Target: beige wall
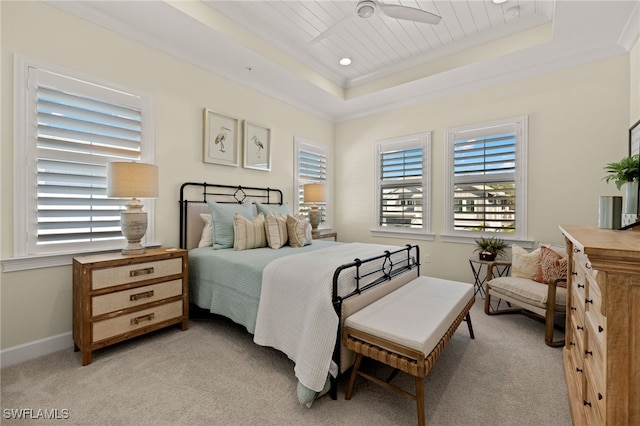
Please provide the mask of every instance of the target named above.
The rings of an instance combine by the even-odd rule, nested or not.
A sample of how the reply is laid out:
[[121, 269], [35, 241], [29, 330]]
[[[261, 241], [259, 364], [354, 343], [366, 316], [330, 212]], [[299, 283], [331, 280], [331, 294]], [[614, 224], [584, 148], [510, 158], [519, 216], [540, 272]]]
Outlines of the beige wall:
[[[274, 99], [102, 29], [40, 2], [2, 2], [2, 75], [1, 170], [2, 178], [1, 257], [5, 258], [13, 256], [13, 189], [13, 74], [14, 54], [20, 54], [149, 93], [153, 96], [156, 118], [156, 159], [160, 172], [160, 193], [156, 203], [156, 238], [164, 245], [178, 244], [178, 201], [180, 184], [187, 181], [205, 181], [215, 183], [268, 186], [283, 189], [287, 201], [292, 202], [293, 186], [293, 135], [321, 144], [333, 145], [334, 125]], [[1, 348], [6, 348], [71, 331], [71, 266], [1, 274]], [[271, 126], [272, 132], [272, 172], [265, 172], [202, 163], [203, 107]]]
[[630, 115], [629, 124], [630, 126], [640, 120], [640, 37], [636, 42], [630, 53]]
[[471, 276], [467, 259], [472, 253], [474, 245], [463, 243], [447, 243], [440, 241], [439, 235], [444, 231], [445, 132], [446, 128], [527, 114], [529, 118], [528, 177], [528, 235], [531, 240], [563, 244], [558, 228], [559, 224], [597, 225], [598, 196], [617, 194], [616, 188], [601, 181], [604, 163], [619, 160], [628, 150], [627, 138], [629, 110], [629, 56], [627, 55], [463, 94], [440, 100], [339, 124], [336, 131], [336, 181], [341, 183], [337, 201], [338, 206], [350, 206], [341, 210], [337, 218], [337, 229], [343, 239], [358, 241], [402, 244], [407, 241], [370, 237], [370, 230], [373, 225], [374, 193], [372, 186], [374, 175], [374, 144], [376, 140], [428, 131], [432, 131], [432, 230], [436, 235], [435, 241], [420, 241], [422, 253], [430, 255], [431, 262], [424, 265], [423, 274], [470, 282]]

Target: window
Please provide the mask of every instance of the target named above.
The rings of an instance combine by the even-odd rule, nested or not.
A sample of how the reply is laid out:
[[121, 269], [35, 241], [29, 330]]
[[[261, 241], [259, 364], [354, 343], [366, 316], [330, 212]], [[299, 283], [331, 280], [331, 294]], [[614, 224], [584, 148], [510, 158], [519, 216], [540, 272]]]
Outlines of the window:
[[488, 234], [501, 234], [502, 238], [518, 240], [526, 238], [526, 179], [527, 116], [453, 129], [447, 131], [448, 172], [447, 199], [447, 234], [455, 236], [467, 236], [473, 238]]
[[430, 231], [430, 220], [429, 215], [430, 209], [429, 165], [430, 149], [430, 133], [415, 135], [380, 141], [376, 144], [376, 222], [374, 230], [374, 234], [387, 236], [391, 233], [403, 233], [426, 234]]
[[[121, 248], [125, 242], [120, 232], [120, 211], [125, 209], [125, 200], [106, 198], [106, 164], [113, 160], [153, 162], [153, 153], [150, 98], [110, 84], [79, 76], [22, 58], [17, 62], [15, 162], [14, 170], [15, 194], [15, 256], [27, 256], [85, 252]], [[147, 200], [145, 204], [149, 219], [147, 242], [153, 239], [153, 205]]]
[[329, 213], [330, 198], [329, 194], [328, 161], [329, 147], [312, 144], [301, 139], [296, 138], [295, 143], [295, 177], [294, 188], [297, 188], [297, 196], [294, 201], [295, 205], [295, 210], [306, 217], [312, 204], [304, 203], [304, 185], [311, 183], [325, 183], [327, 187], [326, 191], [327, 202], [318, 206], [320, 213], [321, 220], [319, 228], [324, 229], [330, 228], [328, 211]]

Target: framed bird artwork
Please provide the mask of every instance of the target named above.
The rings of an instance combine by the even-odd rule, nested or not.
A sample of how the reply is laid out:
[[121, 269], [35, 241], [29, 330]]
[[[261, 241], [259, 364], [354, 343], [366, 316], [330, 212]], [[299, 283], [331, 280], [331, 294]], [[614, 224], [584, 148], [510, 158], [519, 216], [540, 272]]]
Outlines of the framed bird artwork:
[[271, 171], [271, 129], [265, 126], [244, 120], [244, 156], [243, 167], [248, 168], [266, 171]]
[[218, 113], [209, 109], [205, 108], [204, 115], [203, 162], [236, 167], [239, 165], [239, 146], [240, 120], [234, 117]]

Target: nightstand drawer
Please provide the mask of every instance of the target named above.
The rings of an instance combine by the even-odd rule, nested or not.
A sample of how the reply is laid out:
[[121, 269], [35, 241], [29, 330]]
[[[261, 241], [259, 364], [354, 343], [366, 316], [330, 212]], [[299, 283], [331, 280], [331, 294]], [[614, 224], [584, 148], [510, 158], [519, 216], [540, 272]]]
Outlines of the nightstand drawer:
[[171, 275], [177, 275], [182, 273], [182, 260], [178, 258], [164, 260], [133, 264], [123, 266], [92, 270], [92, 289], [95, 290], [113, 286], [146, 280]]
[[95, 316], [131, 307], [137, 306], [182, 294], [182, 279], [170, 281], [156, 284], [93, 297], [92, 300], [92, 315]]
[[129, 332], [164, 321], [174, 318], [181, 317], [183, 312], [183, 301], [177, 301], [167, 304], [158, 306], [94, 323], [92, 328], [93, 332], [92, 343]]

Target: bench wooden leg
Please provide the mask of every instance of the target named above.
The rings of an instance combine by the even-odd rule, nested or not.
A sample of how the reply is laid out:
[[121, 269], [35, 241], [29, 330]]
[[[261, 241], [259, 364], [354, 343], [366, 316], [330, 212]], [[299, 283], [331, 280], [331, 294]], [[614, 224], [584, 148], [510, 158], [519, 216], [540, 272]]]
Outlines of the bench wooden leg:
[[416, 397], [417, 412], [418, 424], [420, 426], [425, 426], [425, 415], [424, 392], [424, 378], [415, 376], [415, 380], [416, 392], [415, 398]]
[[468, 311], [465, 317], [465, 320], [467, 324], [470, 336], [471, 339], [475, 339], [475, 336], [473, 330], [470, 314]]
[[353, 392], [354, 384], [360, 364], [362, 359], [362, 354], [357, 352], [352, 369], [351, 375], [346, 392], [345, 397], [346, 400], [350, 400]]

